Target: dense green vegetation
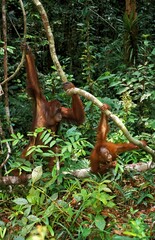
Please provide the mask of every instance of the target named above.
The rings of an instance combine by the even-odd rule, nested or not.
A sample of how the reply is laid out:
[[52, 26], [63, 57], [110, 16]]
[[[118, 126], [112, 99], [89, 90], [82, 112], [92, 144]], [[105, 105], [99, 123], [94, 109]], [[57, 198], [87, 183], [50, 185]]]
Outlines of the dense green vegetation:
[[[11, 117], [9, 122], [6, 117], [5, 102], [6, 93], [1, 97], [0, 106], [0, 127], [2, 127], [1, 136], [0, 165], [6, 159], [8, 151], [6, 143], [11, 146], [11, 154], [1, 174], [10, 173], [12, 169], [24, 170], [28, 173], [33, 172], [33, 176], [27, 185], [5, 186], [0, 186], [0, 239], [11, 239], [15, 240], [71, 239], [105, 240], [154, 239], [155, 234], [154, 227], [155, 215], [154, 196], [154, 168], [144, 172], [128, 172], [123, 169], [127, 163], [147, 162], [151, 160], [151, 156], [143, 150], [128, 152], [119, 156], [116, 168], [101, 176], [92, 174], [84, 179], [79, 179], [71, 175], [64, 175], [64, 171], [89, 167], [89, 156], [96, 139], [96, 131], [100, 116], [100, 110], [89, 101], [82, 97], [86, 114], [86, 120], [84, 124], [78, 127], [71, 124], [62, 123], [57, 136], [49, 139], [49, 131], [43, 131], [43, 139], [44, 145], [57, 143], [61, 146], [60, 161], [64, 163], [58, 175], [56, 168], [49, 172], [45, 158], [54, 154], [53, 152], [44, 152], [38, 147], [33, 147], [34, 160], [33, 164], [20, 158], [22, 150], [28, 141], [32, 119], [32, 104], [26, 92], [26, 78], [25, 67], [8, 83], [9, 106]], [[42, 4], [47, 12], [54, 35], [57, 54], [69, 81], [73, 82], [76, 86], [91, 93], [101, 101], [109, 104], [113, 113], [120, 118], [133, 136], [138, 139], [145, 139], [150, 147], [154, 150], [155, 138], [155, 92], [154, 88], [155, 60], [155, 35], [154, 30], [155, 16], [153, 0], [143, 0], [137, 1], [137, 16], [136, 23], [138, 27], [137, 54], [136, 59], [130, 45], [130, 59], [126, 62], [124, 47], [128, 40], [125, 36], [129, 36], [132, 29], [132, 22], [125, 17], [125, 1], [105, 0], [52, 1], [42, 0]], [[27, 17], [27, 40], [34, 53], [40, 81], [47, 99], [57, 99], [65, 106], [70, 106], [70, 99], [63, 90], [61, 80], [56, 71], [50, 56], [48, 43], [40, 16], [32, 1], [23, 1]], [[8, 76], [14, 72], [21, 58], [21, 41], [23, 34], [23, 15], [17, 0], [8, 0], [6, 6], [7, 14]], [[121, 132], [110, 119], [110, 131], [108, 139], [114, 142], [123, 142], [127, 140]], [[0, 57], [1, 61], [0, 70], [1, 83], [4, 78], [3, 60], [4, 56], [3, 45], [4, 43], [2, 17], [0, 23]], [[10, 134], [10, 124], [13, 128], [15, 134]]]

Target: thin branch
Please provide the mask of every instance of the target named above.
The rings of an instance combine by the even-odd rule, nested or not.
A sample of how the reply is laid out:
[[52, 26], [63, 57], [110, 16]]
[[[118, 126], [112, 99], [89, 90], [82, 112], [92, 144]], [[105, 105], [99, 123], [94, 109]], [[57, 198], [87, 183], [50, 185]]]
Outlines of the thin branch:
[[22, 56], [21, 60], [14, 73], [2, 82], [1, 85], [3, 85], [12, 79], [17, 75], [24, 63], [25, 57], [25, 50], [23, 50], [22, 55]]
[[97, 18], [99, 18], [103, 21], [108, 25], [110, 26], [113, 31], [117, 32], [116, 28], [113, 27], [112, 24], [111, 24], [105, 19], [101, 16], [95, 11], [90, 8], [88, 9], [97, 16], [99, 17]]
[[[3, 81], [1, 84], [1, 85], [5, 85], [4, 84], [12, 79], [17, 75], [24, 63], [25, 57], [25, 49], [23, 48], [21, 60], [14, 73]], [[23, 36], [23, 42], [25, 42], [27, 29], [26, 24], [26, 14], [22, 0], [19, 0], [20, 5], [22, 10], [23, 16], [24, 27]]]
[[[0, 166], [0, 169], [6, 164], [9, 158], [11, 153], [11, 149], [9, 143], [7, 142], [5, 142], [7, 150], [7, 155], [5, 159]], [[2, 139], [5, 139], [4, 132], [2, 127], [2, 123], [0, 118], [0, 135]]]
[[[143, 150], [147, 152], [155, 159], [155, 151], [149, 147], [148, 146], [144, 146], [140, 141], [132, 137], [127, 129], [120, 119], [110, 111], [109, 110], [105, 110], [104, 113], [112, 119], [115, 123], [121, 130], [129, 141], [143, 149]], [[67, 94], [70, 95], [74, 94], [78, 94], [93, 102], [93, 103], [101, 109], [103, 105], [104, 104], [100, 101], [94, 96], [88, 92], [87, 92], [84, 90], [77, 88], [73, 88], [68, 90], [67, 89]]]
[[22, 11], [23, 17], [24, 27], [23, 38], [25, 41], [26, 37], [27, 30], [27, 26], [26, 22], [27, 22], [25, 9], [24, 8], [23, 2], [24, 1], [20, 0], [19, 1]]
[[[2, 25], [3, 31], [4, 47], [3, 45], [4, 51], [3, 65], [4, 67], [4, 80], [7, 79], [8, 73], [8, 62], [7, 45], [7, 27], [6, 10], [6, 1], [4, 0], [2, 2]], [[9, 128], [9, 130], [12, 134], [13, 132], [13, 128], [11, 124], [10, 115], [9, 103], [8, 88], [7, 81], [5, 84], [4, 93], [5, 91], [4, 98], [5, 110], [6, 116], [6, 120], [8, 124]]]
[[[4, 78], [5, 80], [1, 83], [2, 85], [4, 84], [6, 85], [8, 81], [12, 79], [18, 73], [24, 62], [25, 56], [25, 51], [23, 51], [22, 56], [22, 57], [21, 61], [16, 70], [11, 76], [7, 78], [7, 66], [4, 67]], [[7, 56], [7, 40], [6, 29], [7, 27], [5, 21], [6, 23], [5, 11], [5, 1], [4, 1], [2, 6], [3, 6], [2, 10], [3, 16], [3, 21], [5, 25], [5, 27], [3, 31], [5, 45], [4, 46], [5, 53], [4, 58], [4, 63], [6, 66]], [[26, 15], [22, 0], [19, 0], [21, 7], [23, 15], [24, 23], [24, 30], [23, 37], [25, 40], [26, 32]], [[0, 166], [1, 169], [7, 162], [10, 157], [11, 151], [11, 150], [10, 146], [8, 142], [4, 143], [6, 144], [7, 151], [7, 155], [5, 159]], [[2, 128], [2, 124], [0, 120], [0, 134], [3, 140], [4, 139], [5, 139], [4, 133]], [[9, 111], [8, 105], [6, 108], [6, 112], [8, 116], [10, 116]], [[3, 94], [3, 91], [1, 86], [0, 84], [1, 90], [1, 94]], [[11, 131], [13, 134], [13, 130], [11, 127]]]
[[3, 167], [7, 162], [10, 157], [11, 153], [11, 149], [9, 144], [7, 143], [9, 142], [4, 143], [6, 144], [7, 150], [7, 155], [5, 159], [0, 166], [0, 169], [3, 168]]
[[0, 98], [4, 93], [4, 92], [0, 83]]
[[63, 70], [57, 56], [55, 46], [54, 38], [49, 22], [48, 17], [45, 10], [43, 6], [39, 0], [33, 0], [34, 4], [36, 5], [37, 9], [41, 16], [46, 33], [49, 43], [49, 45], [51, 57], [58, 73], [60, 77], [63, 82], [67, 82], [67, 78], [64, 71]]
[[[104, 22], [111, 27], [111, 29], [115, 31], [116, 32], [117, 32], [116, 28], [115, 28], [110, 24], [112, 23], [110, 23], [104, 18], [95, 11], [90, 7], [89, 8], [90, 12], [92, 12], [94, 14]], [[80, 2], [80, 4], [84, 6], [84, 3]]]

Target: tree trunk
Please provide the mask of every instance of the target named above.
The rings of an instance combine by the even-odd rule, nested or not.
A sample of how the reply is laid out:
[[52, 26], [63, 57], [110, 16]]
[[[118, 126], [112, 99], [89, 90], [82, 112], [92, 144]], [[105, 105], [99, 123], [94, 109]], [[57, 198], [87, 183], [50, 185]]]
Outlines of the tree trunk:
[[136, 0], [125, 0], [126, 4], [124, 16], [123, 22], [124, 20], [124, 58], [125, 62], [128, 66], [135, 65], [136, 65], [138, 56], [138, 49], [137, 45], [138, 31], [137, 19], [136, 4]]

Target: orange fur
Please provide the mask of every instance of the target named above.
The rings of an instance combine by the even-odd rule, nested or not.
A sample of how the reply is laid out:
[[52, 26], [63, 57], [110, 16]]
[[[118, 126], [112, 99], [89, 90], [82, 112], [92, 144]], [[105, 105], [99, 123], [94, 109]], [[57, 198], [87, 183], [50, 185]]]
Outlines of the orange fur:
[[[101, 173], [101, 174], [105, 173], [108, 169], [113, 168], [115, 167], [117, 162], [116, 163], [117, 156], [121, 153], [132, 150], [137, 149], [139, 149], [139, 147], [131, 143], [115, 143], [109, 142], [106, 140], [109, 129], [108, 122], [108, 117], [102, 112], [101, 118], [100, 121], [98, 128], [97, 136], [97, 140], [93, 150], [92, 151], [90, 157], [90, 161], [91, 171], [94, 173]], [[109, 109], [109, 106], [106, 104], [104, 104], [103, 107], [104, 111], [106, 109]], [[146, 146], [146, 142], [145, 141], [141, 141], [144, 145], [145, 146]]]
[[[85, 118], [84, 108], [82, 102], [80, 98], [76, 93], [72, 97], [72, 107], [70, 108], [63, 107], [58, 100], [47, 101], [45, 97], [42, 92], [39, 82], [37, 73], [33, 56], [31, 50], [27, 45], [26, 47], [26, 61], [27, 83], [27, 89], [28, 93], [32, 98], [34, 102], [34, 110], [32, 126], [32, 131], [33, 131], [37, 128], [44, 127], [48, 129], [51, 129], [52, 132], [56, 133], [58, 129], [59, 123], [64, 119], [68, 121], [74, 122], [78, 125], [83, 123]], [[38, 136], [37, 138], [31, 137], [28, 146], [24, 149], [22, 154], [22, 158], [31, 158], [31, 156], [26, 157], [27, 150], [28, 150], [30, 146], [41, 144], [40, 137]], [[64, 83], [64, 89], [66, 90], [70, 88], [74, 88], [74, 84], [67, 82], [69, 83]], [[53, 167], [53, 158], [51, 158], [49, 165]], [[54, 146], [53, 150], [55, 150], [56, 146]]]

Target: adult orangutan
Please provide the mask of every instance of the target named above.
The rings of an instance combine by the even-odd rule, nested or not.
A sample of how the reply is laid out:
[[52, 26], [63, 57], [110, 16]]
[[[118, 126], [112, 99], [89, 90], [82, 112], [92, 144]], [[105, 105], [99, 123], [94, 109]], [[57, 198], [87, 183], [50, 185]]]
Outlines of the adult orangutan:
[[[79, 125], [83, 123], [85, 118], [84, 108], [82, 102], [80, 98], [77, 94], [72, 95], [72, 107], [68, 108], [61, 106], [61, 103], [57, 100], [47, 101], [44, 95], [43, 94], [39, 83], [38, 76], [36, 69], [33, 55], [29, 46], [26, 45], [26, 61], [27, 83], [27, 90], [29, 95], [33, 99], [34, 103], [33, 119], [32, 126], [32, 131], [33, 131], [37, 128], [45, 127], [46, 129], [50, 129], [52, 132], [57, 133], [58, 127], [61, 121], [64, 120], [75, 123]], [[39, 137], [30, 137], [30, 141], [28, 145], [24, 150], [22, 154], [22, 158], [26, 158], [30, 159], [32, 157], [30, 156], [26, 156], [27, 150], [32, 146], [36, 145], [41, 144], [40, 135], [37, 136]], [[67, 82], [63, 86], [65, 90], [75, 87], [73, 83]], [[53, 159], [52, 157], [49, 161], [49, 167], [53, 167]], [[56, 146], [53, 146], [53, 152], [56, 148]]]

